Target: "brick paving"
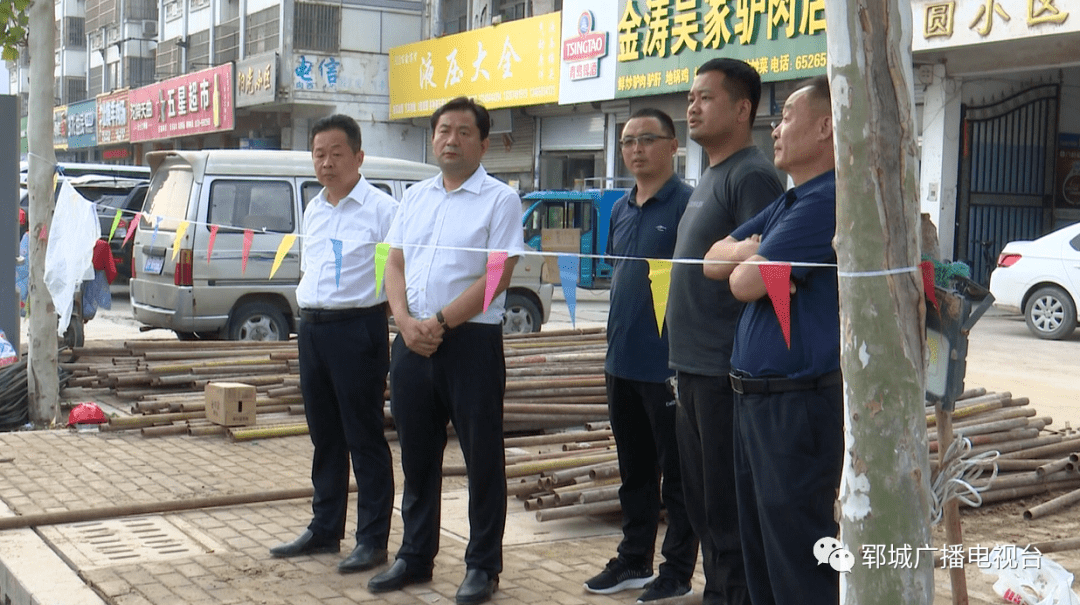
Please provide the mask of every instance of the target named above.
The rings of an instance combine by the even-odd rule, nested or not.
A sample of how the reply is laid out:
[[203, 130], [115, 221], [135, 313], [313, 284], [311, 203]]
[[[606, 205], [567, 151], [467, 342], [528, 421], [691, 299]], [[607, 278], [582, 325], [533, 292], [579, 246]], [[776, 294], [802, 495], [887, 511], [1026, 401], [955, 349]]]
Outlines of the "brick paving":
[[[270, 558], [268, 548], [301, 532], [310, 518], [310, 499], [202, 509], [164, 514], [165, 518], [196, 538], [201, 554], [158, 560], [142, 560], [74, 568], [80, 577], [109, 605], [238, 604], [341, 605], [353, 603], [450, 603], [464, 574], [465, 522], [444, 512], [444, 527], [433, 582], [393, 593], [373, 595], [366, 590], [367, 580], [380, 570], [343, 575], [335, 567], [353, 546], [354, 519], [350, 518], [341, 553], [282, 559]], [[220, 437], [143, 437], [136, 433], [81, 433], [56, 430], [0, 434], [0, 452], [14, 461], [0, 464], [0, 500], [15, 514], [22, 515], [309, 487], [310, 441], [304, 436], [235, 443]], [[511, 499], [500, 587], [493, 602], [510, 605], [543, 603], [574, 604], [633, 603], [638, 592], [601, 596], [584, 593], [581, 583], [600, 569], [615, 552], [619, 536], [618, 517], [594, 517], [581, 524], [588, 532], [565, 531], [565, 520], [534, 524], [517, 499]], [[448, 499], [463, 503], [464, 477], [446, 477], [444, 491]], [[390, 546], [391, 556], [400, 544], [401, 519], [394, 514]], [[447, 463], [461, 463], [455, 440], [447, 446]], [[64, 557], [67, 545], [54, 543], [50, 546]], [[394, 469], [399, 495], [402, 482], [400, 467]], [[694, 582], [698, 591], [703, 584], [700, 568]], [[41, 538], [49, 542], [50, 531], [40, 531]], [[701, 602], [699, 596], [678, 602]]]

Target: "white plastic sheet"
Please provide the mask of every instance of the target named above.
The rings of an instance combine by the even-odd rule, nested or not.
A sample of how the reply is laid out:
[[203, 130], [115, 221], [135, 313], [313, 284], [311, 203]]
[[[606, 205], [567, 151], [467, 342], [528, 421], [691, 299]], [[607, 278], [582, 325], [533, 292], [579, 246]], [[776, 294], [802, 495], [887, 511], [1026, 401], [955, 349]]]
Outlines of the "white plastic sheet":
[[979, 568], [982, 573], [999, 576], [993, 587], [995, 592], [1006, 602], [1018, 605], [1080, 605], [1080, 600], [1072, 590], [1073, 575], [1056, 562], [1041, 554], [1034, 557], [1021, 556], [1019, 561], [1010, 553], [1027, 552], [1016, 546], [998, 547], [993, 548], [989, 555], [988, 566]]
[[95, 210], [95, 205], [76, 191], [66, 180], [62, 180], [53, 218], [48, 234], [44, 280], [59, 316], [58, 335], [64, 335], [70, 321], [76, 289], [82, 281], [93, 277], [93, 251], [96, 240], [101, 237], [100, 225]]

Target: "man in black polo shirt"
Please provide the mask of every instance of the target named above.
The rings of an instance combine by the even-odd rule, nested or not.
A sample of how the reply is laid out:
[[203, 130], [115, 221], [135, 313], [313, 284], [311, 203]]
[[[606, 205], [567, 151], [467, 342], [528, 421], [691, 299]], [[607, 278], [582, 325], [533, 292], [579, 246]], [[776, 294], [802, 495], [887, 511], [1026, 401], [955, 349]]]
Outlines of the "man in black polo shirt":
[[[648, 586], [638, 603], [688, 594], [699, 547], [684, 506], [675, 429], [675, 405], [664, 381], [668, 378], [666, 332], [656, 322], [647, 261], [615, 259], [608, 319], [608, 349], [605, 366], [608, 405], [612, 428], [616, 441], [622, 481], [619, 493], [623, 517], [623, 538], [616, 558], [611, 559], [604, 570], [584, 584], [587, 591], [606, 594]], [[692, 190], [673, 171], [673, 158], [679, 148], [671, 117], [659, 109], [645, 108], [635, 113], [623, 128], [621, 145], [624, 162], [635, 178], [636, 186], [613, 206], [608, 251], [612, 256], [670, 259], [674, 251], [677, 228]], [[652, 568], [661, 500], [668, 511], [668, 527], [661, 550], [665, 559], [654, 582]]]
[[[749, 604], [738, 532], [732, 441], [732, 391], [727, 378], [735, 325], [742, 304], [733, 298], [726, 285], [705, 278], [700, 263], [680, 263], [673, 265], [667, 319], [671, 346], [668, 367], [677, 371], [678, 391], [677, 432], [687, 510], [701, 546], [706, 583], [703, 593], [703, 605]], [[761, 92], [760, 76], [750, 65], [734, 59], [722, 58], [707, 61], [698, 70], [688, 98], [687, 120], [690, 137], [701, 145], [709, 157], [709, 167], [702, 175], [679, 224], [675, 258], [701, 260], [712, 244], [730, 234], [736, 227], [756, 214], [784, 190], [771, 163], [754, 144], [751, 133]]]
[[835, 604], [839, 598], [838, 573], [827, 565], [818, 565], [813, 553], [814, 542], [824, 537], [836, 537], [839, 529], [832, 513], [843, 460], [843, 390], [840, 369], [838, 282], [835, 267], [791, 266], [790, 348], [786, 342], [758, 266], [764, 262], [836, 263], [832, 242], [835, 231], [835, 182], [830, 92], [827, 79], [822, 75], [791, 94], [784, 105], [782, 122], [773, 130], [776, 166], [789, 174], [796, 186], [712, 248], [705, 259], [739, 263], [706, 265], [707, 277], [729, 280], [732, 293], [747, 304], [738, 322], [731, 362], [731, 382], [735, 393], [735, 457], [740, 529], [749, 587], [755, 605], [780, 603]]

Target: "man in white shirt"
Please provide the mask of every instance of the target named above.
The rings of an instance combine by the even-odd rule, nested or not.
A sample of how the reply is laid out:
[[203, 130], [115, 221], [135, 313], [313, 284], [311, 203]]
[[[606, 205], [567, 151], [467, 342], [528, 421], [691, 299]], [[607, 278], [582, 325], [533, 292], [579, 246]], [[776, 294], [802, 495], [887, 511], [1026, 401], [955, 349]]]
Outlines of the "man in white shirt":
[[318, 120], [312, 129], [311, 148], [316, 175], [324, 187], [304, 211], [301, 267], [303, 274], [296, 293], [301, 318], [298, 341], [301, 385], [308, 427], [314, 449], [312, 465], [313, 519], [298, 539], [270, 549], [273, 556], [285, 557], [337, 551], [346, 525], [350, 458], [358, 487], [356, 547], [337, 567], [342, 574], [369, 569], [386, 561], [394, 488], [390, 451], [384, 436], [384, 395], [389, 364], [389, 346], [386, 293], [375, 294], [375, 245], [383, 241], [399, 205], [393, 198], [370, 185], [359, 171], [364, 159], [360, 127], [352, 117], [338, 114]]
[[[447, 103], [432, 115], [433, 149], [442, 173], [412, 187], [406, 193], [387, 238], [391, 246], [385, 276], [389, 300], [400, 334], [393, 344], [390, 377], [392, 410], [399, 437], [405, 482], [402, 507], [405, 535], [391, 569], [372, 578], [367, 587], [374, 593], [397, 590], [411, 584], [429, 581], [439, 544], [442, 458], [447, 439], [446, 422], [452, 421], [468, 468], [470, 539], [465, 554], [467, 573], [455, 597], [458, 605], [471, 605], [489, 600], [497, 585], [502, 566], [502, 541], [506, 512], [506, 485], [502, 427], [505, 378], [501, 324], [504, 297], [516, 259], [524, 249], [520, 199], [514, 190], [487, 174], [480, 162], [489, 144], [490, 116], [485, 108], [462, 96]], [[491, 305], [483, 311], [488, 250], [509, 253]]]

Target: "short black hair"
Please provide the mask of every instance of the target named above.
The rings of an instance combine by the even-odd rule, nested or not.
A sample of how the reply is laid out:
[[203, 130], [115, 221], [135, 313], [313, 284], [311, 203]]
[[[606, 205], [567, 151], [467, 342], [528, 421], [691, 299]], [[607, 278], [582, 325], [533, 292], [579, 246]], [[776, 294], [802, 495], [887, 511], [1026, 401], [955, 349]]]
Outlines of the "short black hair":
[[744, 61], [730, 58], [713, 58], [701, 65], [696, 71], [697, 75], [711, 71], [716, 71], [725, 74], [724, 87], [733, 101], [747, 99], [751, 102], [750, 126], [753, 126], [761, 96], [761, 76], [754, 68]]
[[490, 116], [487, 110], [484, 106], [465, 96], [461, 96], [451, 100], [436, 110], [431, 117], [430, 124], [433, 134], [437, 126], [439, 120], [443, 114], [449, 111], [469, 111], [473, 113], [475, 117], [477, 126], [480, 132], [480, 139], [484, 140], [488, 138], [490, 132], [491, 122]]
[[676, 136], [674, 123], [669, 114], [659, 109], [651, 107], [647, 107], [637, 110], [629, 119], [640, 118], [653, 118], [659, 121], [666, 136], [674, 137]]
[[309, 147], [314, 147], [314, 139], [316, 135], [322, 132], [335, 129], [341, 130], [346, 134], [350, 147], [354, 153], [360, 152], [362, 144], [361, 130], [359, 124], [352, 117], [342, 114], [335, 114], [318, 119], [312, 127], [309, 142]]
[[809, 88], [808, 94], [812, 100], [822, 103], [828, 108], [831, 108], [831, 91], [828, 78], [824, 74], [807, 79], [799, 85], [798, 89]]

